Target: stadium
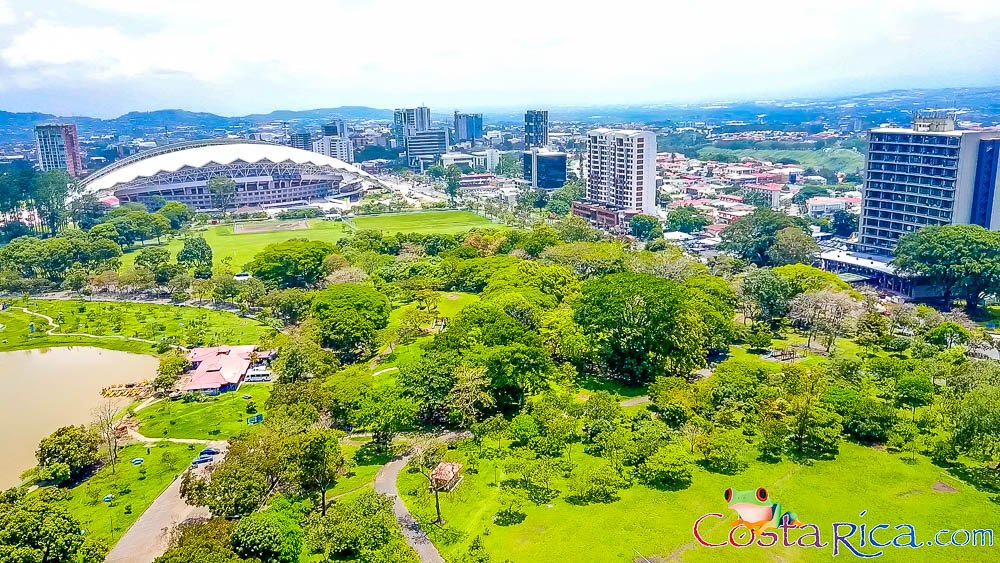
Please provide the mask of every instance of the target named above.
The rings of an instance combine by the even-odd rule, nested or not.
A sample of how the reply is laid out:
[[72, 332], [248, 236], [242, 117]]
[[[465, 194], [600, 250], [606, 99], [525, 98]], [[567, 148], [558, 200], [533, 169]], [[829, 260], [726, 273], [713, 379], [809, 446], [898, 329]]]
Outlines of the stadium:
[[235, 208], [273, 207], [326, 198], [355, 198], [363, 193], [366, 183], [382, 183], [357, 167], [324, 155], [282, 145], [244, 140], [212, 139], [171, 144], [132, 155], [97, 171], [82, 182], [85, 193], [115, 197], [121, 202], [147, 202], [157, 194], [170, 201], [182, 202], [202, 211], [212, 211], [214, 207], [212, 195], [206, 186], [209, 179], [218, 176], [232, 178], [236, 183]]

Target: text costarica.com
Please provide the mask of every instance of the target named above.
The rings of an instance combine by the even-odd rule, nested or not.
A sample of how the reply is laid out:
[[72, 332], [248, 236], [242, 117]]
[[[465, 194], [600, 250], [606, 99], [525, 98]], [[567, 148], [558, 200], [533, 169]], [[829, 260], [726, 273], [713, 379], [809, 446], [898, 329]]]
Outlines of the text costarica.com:
[[817, 525], [807, 524], [796, 528], [783, 523], [772, 529], [754, 532], [743, 527], [733, 527], [722, 537], [710, 531], [713, 519], [723, 519], [725, 515], [709, 512], [696, 520], [692, 530], [696, 541], [702, 546], [711, 548], [732, 547], [740, 548], [754, 546], [766, 548], [779, 546], [822, 549], [832, 546], [834, 556], [849, 554], [860, 558], [873, 558], [882, 556], [887, 548], [960, 547], [993, 547], [993, 529], [941, 529], [922, 540], [918, 540], [916, 530], [911, 524], [860, 524], [848, 522], [834, 522], [831, 526], [832, 541], [826, 540]]

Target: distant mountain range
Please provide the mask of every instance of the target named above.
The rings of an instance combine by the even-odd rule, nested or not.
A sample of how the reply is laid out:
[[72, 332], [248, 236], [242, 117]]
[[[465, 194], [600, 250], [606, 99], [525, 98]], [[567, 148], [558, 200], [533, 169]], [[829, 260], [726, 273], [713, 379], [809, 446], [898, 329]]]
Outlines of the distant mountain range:
[[[574, 121], [588, 124], [643, 123], [668, 125], [701, 122], [741, 121], [766, 125], [802, 124], [820, 120], [830, 123], [842, 118], [857, 118], [867, 125], [889, 122], [905, 122], [911, 111], [928, 108], [965, 108], [961, 118], [990, 125], [1000, 124], [1000, 87], [898, 90], [827, 98], [703, 103], [699, 104], [590, 106], [586, 107], [549, 107], [552, 121]], [[81, 116], [60, 116], [35, 112], [17, 113], [0, 111], [0, 144], [32, 141], [34, 125], [49, 122], [71, 122], [79, 125], [81, 136], [106, 135], [142, 136], [157, 132], [193, 129], [203, 133], [214, 129], [233, 130], [249, 129], [258, 124], [276, 121], [289, 121], [291, 129], [313, 127], [335, 117], [351, 120], [392, 120], [392, 110], [360, 106], [337, 107], [305, 110], [278, 110], [268, 113], [233, 117], [176, 109], [128, 113], [112, 120]], [[514, 124], [522, 122], [523, 110], [511, 108], [483, 109], [485, 121], [489, 123]], [[449, 120], [450, 114], [434, 112], [433, 119]]]
[[290, 121], [305, 127], [312, 126], [336, 117], [351, 120], [392, 120], [393, 110], [356, 106], [301, 110], [277, 110], [269, 113], [232, 117], [221, 116], [211, 113], [172, 109], [143, 112], [133, 112], [111, 119], [104, 119], [82, 116], [60, 116], [36, 112], [21, 113], [0, 111], [0, 142], [29, 142], [33, 137], [33, 128], [41, 123], [76, 123], [82, 136], [109, 134], [123, 134], [137, 136], [160, 130], [171, 130], [186, 127], [204, 130], [219, 129], [232, 129], [276, 121]]

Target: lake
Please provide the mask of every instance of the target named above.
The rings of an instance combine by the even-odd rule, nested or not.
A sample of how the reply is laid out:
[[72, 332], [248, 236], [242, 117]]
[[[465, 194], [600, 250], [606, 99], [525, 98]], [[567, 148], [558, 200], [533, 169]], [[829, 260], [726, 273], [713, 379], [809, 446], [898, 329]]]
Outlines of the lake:
[[[59, 347], [55, 348], [0, 353], [0, 444], [4, 445], [0, 460], [0, 489], [17, 485], [21, 473], [35, 465], [34, 453], [40, 440], [62, 426], [91, 423], [92, 410], [106, 400], [100, 394], [101, 389], [113, 384], [130, 383], [154, 379], [158, 361], [156, 357], [88, 347]], [[118, 399], [121, 407], [128, 403], [126, 399]]]

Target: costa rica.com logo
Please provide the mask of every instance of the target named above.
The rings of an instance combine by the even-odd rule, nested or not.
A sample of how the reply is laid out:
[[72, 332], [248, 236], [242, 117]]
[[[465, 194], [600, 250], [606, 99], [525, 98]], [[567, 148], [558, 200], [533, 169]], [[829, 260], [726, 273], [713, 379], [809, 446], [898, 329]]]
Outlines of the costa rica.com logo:
[[736, 519], [732, 521], [726, 534], [715, 532], [712, 523], [727, 518], [721, 513], [709, 513], [697, 518], [692, 529], [694, 539], [702, 546], [712, 548], [734, 547], [739, 548], [754, 546], [765, 548], [777, 546], [823, 549], [832, 547], [832, 556], [849, 555], [862, 558], [875, 558], [884, 555], [888, 549], [932, 547], [993, 547], [993, 529], [954, 530], [942, 529], [918, 538], [917, 530], [911, 524], [859, 523], [868, 513], [863, 510], [858, 516], [859, 522], [835, 522], [831, 524], [830, 534], [825, 536], [819, 526], [800, 520], [799, 516], [771, 497], [766, 489], [761, 487], [754, 490], [739, 491], [728, 488], [723, 494], [729, 508], [736, 513]]

